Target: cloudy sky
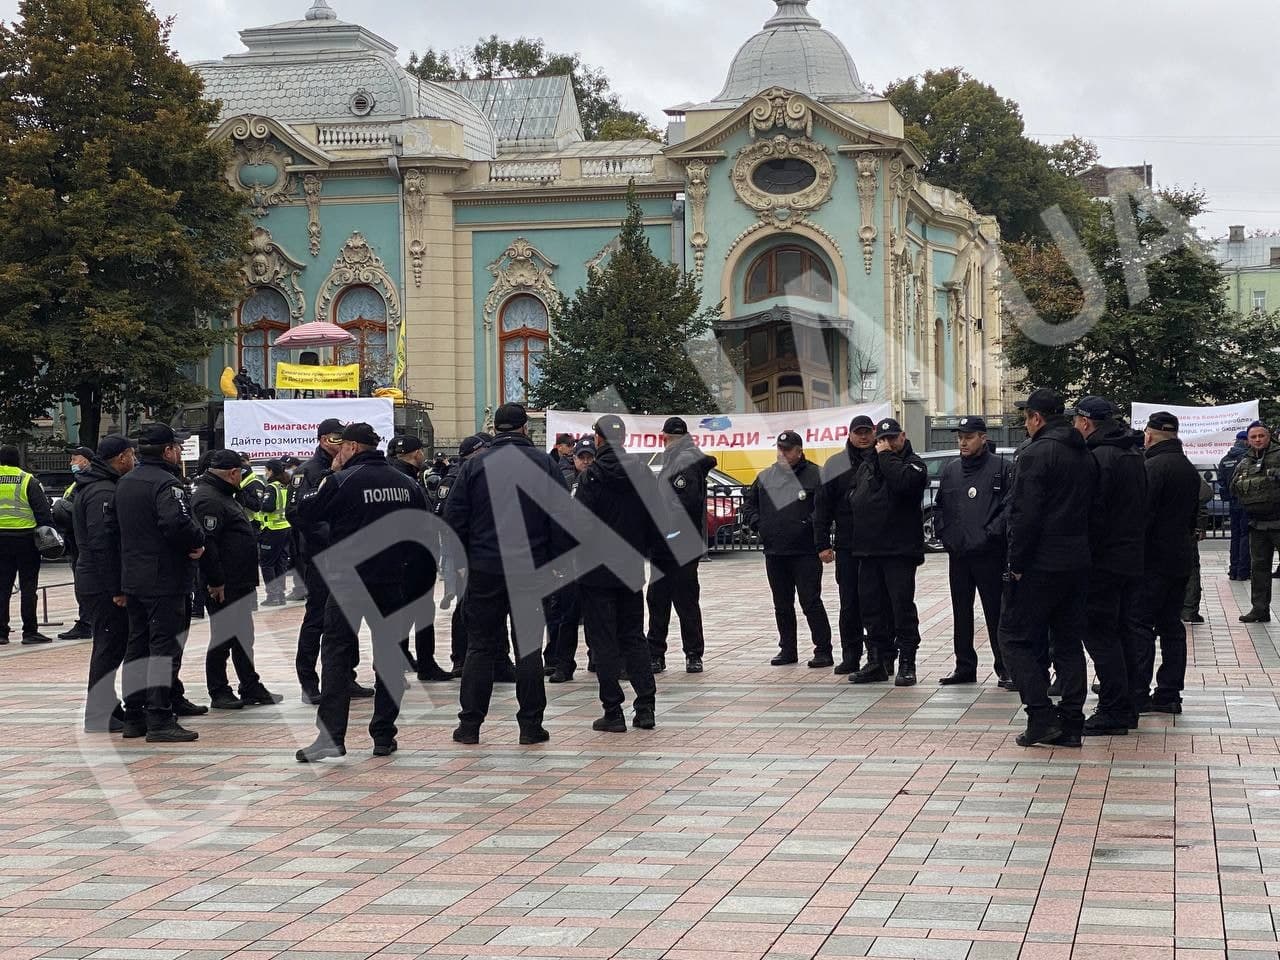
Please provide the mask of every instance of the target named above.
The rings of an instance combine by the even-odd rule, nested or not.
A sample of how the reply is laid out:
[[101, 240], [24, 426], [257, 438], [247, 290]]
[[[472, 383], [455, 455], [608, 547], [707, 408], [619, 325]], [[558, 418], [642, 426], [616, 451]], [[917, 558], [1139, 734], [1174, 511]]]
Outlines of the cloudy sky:
[[[1075, 0], [1069, 3], [987, 0], [982, 5], [936, 0], [889, 4], [879, 0], [811, 0], [811, 10], [850, 47], [865, 82], [881, 89], [891, 81], [930, 68], [960, 65], [1021, 104], [1029, 134], [1049, 141], [1074, 133], [1096, 140], [1107, 164], [1153, 163], [1160, 184], [1197, 185], [1209, 192], [1211, 211], [1200, 224], [1211, 235], [1224, 234], [1229, 223], [1280, 229], [1280, 183], [1273, 174], [1280, 156], [1280, 129], [1271, 107], [1280, 88], [1280, 72], [1275, 68], [1274, 39], [1280, 32], [1280, 7], [1272, 0], [1232, 0], [1229, 13], [1201, 0]], [[770, 0], [474, 0], [328, 0], [342, 19], [359, 22], [397, 45], [404, 56], [427, 47], [455, 49], [487, 34], [542, 36], [553, 49], [579, 51], [588, 62], [605, 67], [626, 104], [661, 119], [662, 107], [715, 95], [735, 51], [775, 10]], [[174, 43], [185, 60], [208, 59], [241, 49], [236, 32], [243, 27], [301, 17], [312, 0], [153, 0], [160, 14], [176, 16]], [[0, 19], [13, 19], [19, 0], [0, 0]]]

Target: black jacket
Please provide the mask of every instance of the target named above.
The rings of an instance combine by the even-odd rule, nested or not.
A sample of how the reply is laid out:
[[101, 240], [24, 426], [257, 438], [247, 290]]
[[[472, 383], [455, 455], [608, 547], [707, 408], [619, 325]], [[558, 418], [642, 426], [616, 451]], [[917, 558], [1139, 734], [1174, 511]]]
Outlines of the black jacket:
[[1218, 495], [1231, 506], [1236, 506], [1231, 488], [1234, 473], [1239, 464], [1246, 456], [1250, 448], [1246, 442], [1237, 440], [1229, 451], [1218, 464], [1217, 479]]
[[1191, 576], [1194, 562], [1202, 477], [1185, 454], [1180, 440], [1171, 438], [1147, 449], [1146, 458], [1148, 504], [1146, 518], [1146, 572], [1175, 578]]
[[[858, 468], [877, 457], [874, 446], [860, 449], [847, 442], [845, 448], [830, 458], [821, 469], [822, 486], [819, 493], [814, 519], [816, 547], [819, 552], [832, 548], [843, 551], [852, 551], [854, 542], [854, 519], [848, 498]], [[832, 536], [832, 523], [835, 527], [834, 543]]]
[[609, 554], [609, 565], [579, 566], [577, 582], [584, 587], [636, 591], [643, 587], [645, 580], [645, 558], [666, 553], [666, 535], [672, 519], [667, 502], [662, 496], [657, 479], [647, 465], [635, 456], [607, 445], [599, 449], [594, 462], [581, 476], [575, 494], [577, 501], [596, 518], [597, 522], [626, 543], [630, 550]]
[[984, 448], [976, 457], [958, 459], [946, 464], [942, 471], [933, 511], [935, 529], [948, 553], [959, 557], [1002, 556], [1007, 548], [1005, 509], [1011, 486], [1011, 469], [1007, 461]]
[[212, 587], [225, 587], [237, 593], [251, 590], [259, 584], [257, 534], [237, 496], [238, 489], [208, 473], [196, 478], [191, 510], [205, 535], [205, 552], [198, 562], [204, 583]]
[[1049, 417], [1045, 427], [1020, 448], [1007, 513], [1009, 569], [1016, 574], [1073, 572], [1087, 569], [1091, 562], [1088, 533], [1091, 508], [1097, 483], [1098, 467], [1083, 438], [1065, 416]]
[[[567, 503], [567, 495], [537, 502], [529, 495], [515, 494], [496, 503], [491, 496], [491, 489], [502, 489], [531, 469], [548, 478], [561, 491], [564, 487], [563, 475], [544, 453], [522, 434], [506, 433], [499, 435], [489, 446], [463, 463], [456, 480], [449, 486], [443, 516], [467, 550], [467, 563], [450, 562], [453, 567], [465, 567], [496, 575], [504, 574], [503, 547], [522, 565], [542, 566], [558, 554], [564, 545], [562, 527], [552, 522], [553, 518]], [[522, 556], [514, 555], [522, 546], [519, 536], [504, 536], [500, 547], [499, 530], [513, 529], [516, 524], [523, 524], [528, 538], [528, 551]]]
[[[441, 548], [439, 536], [433, 533], [426, 543], [405, 544], [402, 549], [405, 574], [406, 596], [414, 598], [422, 596], [434, 585], [438, 571], [437, 559]], [[388, 458], [388, 463], [412, 482], [422, 487], [428, 510], [435, 514], [436, 510], [432, 489], [424, 482], [425, 472], [409, 463], [398, 458]]]
[[78, 552], [74, 574], [78, 591], [84, 594], [121, 596], [121, 565], [120, 544], [112, 511], [119, 475], [104, 462], [94, 457], [88, 469], [75, 476], [75, 495], [72, 499], [73, 523]]
[[1110, 421], [1087, 438], [1087, 445], [1098, 466], [1098, 482], [1089, 520], [1090, 549], [1094, 568], [1103, 572], [1131, 577], [1142, 571], [1144, 562], [1147, 503], [1147, 474], [1139, 437], [1121, 423]]
[[572, 455], [566, 456], [561, 456], [558, 451], [552, 450], [549, 455], [552, 463], [560, 472], [565, 482], [566, 486], [571, 486], [575, 480], [577, 472], [574, 464]]
[[[388, 516], [405, 511], [428, 511], [424, 490], [421, 486], [390, 465], [382, 451], [367, 451], [354, 455], [339, 472], [327, 474], [316, 489], [305, 494], [297, 505], [297, 513], [309, 530], [322, 525], [327, 528], [331, 544], [337, 545]], [[337, 570], [330, 574], [330, 582], [357, 578], [364, 583], [404, 583], [406, 541], [394, 543], [358, 565], [356, 570]]]
[[311, 557], [324, 550], [331, 542], [331, 535], [326, 521], [322, 519], [310, 525], [305, 521], [299, 509], [302, 499], [317, 489], [324, 477], [331, 472], [333, 456], [319, 446], [314, 455], [296, 469], [290, 484], [286, 515], [304, 556]]
[[124, 595], [147, 598], [181, 596], [187, 594], [191, 585], [192, 562], [188, 554], [205, 544], [204, 533], [192, 515], [187, 490], [177, 469], [160, 459], [142, 458], [137, 467], [117, 482], [113, 512], [121, 546], [121, 589]]
[[[704, 454], [690, 438], [684, 437], [673, 441], [667, 446], [658, 480], [673, 492], [674, 497], [704, 540], [706, 536], [707, 490], [707, 476], [718, 464], [717, 458]], [[568, 481], [571, 487], [577, 478], [569, 476]]]
[[907, 441], [902, 452], [885, 451], [864, 459], [856, 470], [847, 496], [852, 520], [852, 554], [858, 557], [910, 557], [924, 563], [923, 497], [929, 483], [927, 468]]
[[746, 525], [760, 534], [766, 555], [795, 556], [815, 553], [814, 513], [822, 480], [819, 467], [803, 456], [793, 467], [780, 462], [774, 464], [762, 472], [744, 494], [743, 512]]

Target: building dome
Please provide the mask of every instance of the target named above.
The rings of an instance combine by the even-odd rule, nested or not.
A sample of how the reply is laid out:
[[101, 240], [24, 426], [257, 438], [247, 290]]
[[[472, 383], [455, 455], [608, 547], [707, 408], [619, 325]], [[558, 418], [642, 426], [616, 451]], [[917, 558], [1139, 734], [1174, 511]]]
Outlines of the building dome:
[[206, 97], [222, 101], [222, 118], [255, 113], [287, 124], [379, 122], [392, 123], [417, 118], [445, 119], [459, 123], [463, 127], [466, 158], [485, 161], [496, 156], [496, 137], [489, 119], [468, 99], [445, 86], [413, 77], [396, 61], [396, 47], [362, 27], [339, 20], [327, 0], [315, 0], [302, 19], [242, 31], [240, 36], [248, 51], [193, 65], [204, 81]]
[[730, 68], [724, 89], [715, 99], [716, 104], [742, 104], [771, 87], [781, 87], [801, 93], [820, 101], [854, 101], [866, 99], [868, 95], [860, 80], [856, 66], [847, 48], [834, 34], [822, 28], [821, 22], [808, 11], [808, 0], [775, 0], [777, 11], [760, 32], [747, 41], [738, 52]]

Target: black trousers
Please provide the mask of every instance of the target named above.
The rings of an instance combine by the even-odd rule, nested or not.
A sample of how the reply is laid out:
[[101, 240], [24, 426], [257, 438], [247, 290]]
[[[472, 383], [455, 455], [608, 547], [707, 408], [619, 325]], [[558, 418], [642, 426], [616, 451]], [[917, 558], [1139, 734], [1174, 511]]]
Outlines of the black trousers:
[[974, 641], [975, 631], [974, 605], [976, 593], [981, 603], [993, 659], [994, 671], [999, 678], [1007, 676], [999, 641], [999, 628], [1003, 587], [1004, 558], [998, 554], [979, 554], [965, 556], [949, 555], [949, 581], [953, 618], [953, 646], [955, 657], [955, 666], [957, 674], [972, 675], [977, 673], [978, 659]]
[[79, 596], [81, 608], [87, 612], [93, 633], [89, 662], [85, 717], [85, 726], [92, 728], [105, 728], [112, 714], [122, 707], [116, 691], [117, 675], [125, 659], [129, 633], [129, 621], [127, 609], [116, 606], [109, 594], [90, 594]]
[[836, 550], [835, 573], [839, 596], [840, 608], [838, 625], [841, 645], [842, 663], [860, 665], [864, 654], [866, 643], [860, 600], [860, 558], [845, 550]]
[[1005, 583], [999, 635], [1005, 661], [1029, 718], [1036, 723], [1046, 723], [1053, 717], [1054, 705], [1047, 695], [1050, 634], [1053, 641], [1052, 661], [1062, 688], [1062, 696], [1057, 711], [1065, 730], [1078, 732], [1083, 728], [1086, 679], [1084, 640], [1088, 630], [1087, 597], [1078, 582], [1082, 572], [1069, 572], [1060, 574], [1025, 574], [1020, 581]]
[[[434, 620], [435, 606], [431, 600], [431, 619], [424, 623], [415, 623], [413, 636], [402, 638], [400, 647], [407, 662], [411, 639], [419, 671], [428, 669], [435, 660], [436, 634]], [[430, 566], [420, 569], [406, 569], [406, 583], [412, 583], [413, 595], [406, 596], [406, 603], [416, 602], [423, 597], [429, 597], [433, 595], [437, 579], [437, 570], [433, 561]]]
[[462, 598], [458, 598], [455, 602], [454, 608], [451, 618], [451, 655], [453, 668], [456, 673], [463, 669], [466, 657], [467, 645], [467, 626], [465, 604]]
[[[321, 650], [322, 673], [320, 702], [317, 713], [317, 726], [321, 736], [336, 745], [344, 744], [348, 728], [351, 697], [351, 678], [359, 661], [359, 633], [363, 620], [349, 620], [336, 595], [329, 594], [326, 604]], [[384, 626], [373, 632], [372, 641], [375, 676], [375, 695], [369, 731], [374, 743], [390, 743], [397, 735], [396, 723], [406, 688], [398, 634]], [[381, 615], [391, 614], [403, 607], [403, 588], [399, 582], [391, 583], [370, 583], [365, 585]]]
[[661, 569], [662, 576], [649, 584], [646, 598], [649, 616], [647, 643], [652, 657], [665, 657], [673, 606], [679, 621], [684, 656], [702, 658], [705, 653], [705, 641], [700, 601], [699, 569], [701, 557], [683, 566], [668, 565]]
[[34, 534], [0, 534], [0, 598], [4, 601], [0, 611], [0, 637], [8, 637], [10, 633], [10, 598], [16, 579], [20, 592], [20, 607], [23, 635], [30, 636], [39, 632], [37, 597], [41, 558], [35, 546]]
[[516, 635], [516, 691], [518, 703], [517, 720], [522, 730], [535, 730], [541, 726], [546, 705], [541, 639], [546, 624], [540, 600], [535, 594], [511, 590], [504, 575], [472, 570], [469, 575], [464, 616], [468, 642], [461, 682], [459, 726], [477, 731], [487, 717], [492, 696], [495, 666], [507, 654], [506, 618], [512, 613], [517, 631], [530, 630], [534, 636]]
[[915, 602], [916, 574], [919, 562], [915, 557], [862, 557], [859, 564], [859, 593], [862, 616], [867, 632], [869, 653], [888, 669], [892, 667], [896, 655], [914, 658], [920, 643], [918, 611]]
[[601, 702], [606, 713], [620, 714], [626, 699], [619, 681], [624, 664], [634, 693], [634, 708], [654, 709], [656, 701], [656, 684], [652, 669], [649, 647], [645, 639], [643, 626], [644, 600], [641, 592], [614, 588], [583, 587], [580, 593], [584, 628], [594, 658]]
[[576, 657], [582, 616], [578, 585], [572, 584], [555, 593], [549, 602], [548, 639], [545, 657], [548, 666], [558, 669], [570, 677], [577, 671]]
[[1232, 501], [1229, 510], [1230, 533], [1229, 576], [1238, 579], [1249, 578], [1251, 569], [1250, 550], [1250, 534], [1247, 513], [1236, 501]]
[[162, 729], [174, 723], [172, 699], [182, 693], [175, 686], [188, 624], [188, 597], [181, 595], [149, 598], [129, 597], [126, 606], [129, 632], [123, 669], [124, 702], [126, 717], [133, 723], [144, 723], [149, 730]]
[[252, 597], [256, 594], [256, 587], [233, 591], [228, 588], [225, 593], [225, 599], [221, 604], [210, 596], [206, 601], [210, 616], [210, 640], [205, 662], [206, 681], [210, 696], [230, 692], [227, 670], [228, 659], [232, 661], [239, 683], [239, 690], [243, 693], [255, 690], [261, 686], [261, 680], [255, 668], [253, 652], [255, 640]]
[[269, 600], [284, 600], [286, 584], [285, 578], [290, 564], [290, 529], [277, 530], [263, 529], [259, 535], [259, 560], [262, 578]]
[[[328, 585], [314, 563], [307, 562], [305, 568], [305, 584], [308, 593], [298, 639], [295, 669], [301, 687], [304, 692], [317, 693], [320, 689], [321, 679], [316, 670], [321, 656], [321, 640], [326, 628], [329, 593]], [[356, 680], [356, 667], [359, 663], [359, 649], [357, 644], [348, 679], [348, 685]]]
[[[821, 598], [823, 570], [821, 562], [815, 552], [796, 556], [765, 555], [765, 562], [767, 578], [771, 589], [780, 649], [784, 654], [796, 655], [798, 647], [798, 634], [795, 604], [797, 597], [809, 627], [815, 653], [830, 655], [832, 651], [832, 633], [827, 612]], [[597, 664], [599, 668], [599, 651], [596, 650]]]
[[1272, 564], [1275, 553], [1280, 550], [1280, 529], [1262, 530], [1252, 526], [1249, 532], [1251, 595], [1252, 605], [1255, 610], [1270, 611], [1272, 597]]
[[1139, 578], [1102, 573], [1094, 576], [1088, 586], [1087, 612], [1088, 628], [1085, 639], [1085, 647], [1094, 664], [1100, 688], [1098, 710], [1099, 716], [1124, 722], [1128, 720], [1134, 708], [1129, 680], [1125, 636], [1127, 611], [1138, 589]]
[[[1162, 703], [1179, 703], [1184, 686], [1187, 657], [1186, 627], [1181, 620], [1181, 610], [1188, 580], [1187, 576], [1173, 577], [1147, 571], [1133, 595], [1125, 630], [1126, 649], [1125, 653], [1132, 706], [1139, 711], [1151, 700]], [[1159, 640], [1161, 662], [1158, 673], [1154, 670], [1157, 636]], [[1154, 696], [1151, 691], [1153, 676], [1156, 682]]]

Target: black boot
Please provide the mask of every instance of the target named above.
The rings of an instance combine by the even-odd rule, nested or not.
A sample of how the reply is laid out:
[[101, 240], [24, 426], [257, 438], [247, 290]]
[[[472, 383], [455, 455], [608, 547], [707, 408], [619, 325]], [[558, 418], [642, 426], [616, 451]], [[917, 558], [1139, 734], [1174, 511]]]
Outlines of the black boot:
[[849, 682], [857, 685], [887, 682], [892, 668], [892, 661], [888, 666], [872, 658], [862, 669], [849, 676]]
[[914, 654], [905, 654], [900, 657], [898, 671], [895, 680], [895, 687], [909, 687], [917, 684], [915, 658]]

